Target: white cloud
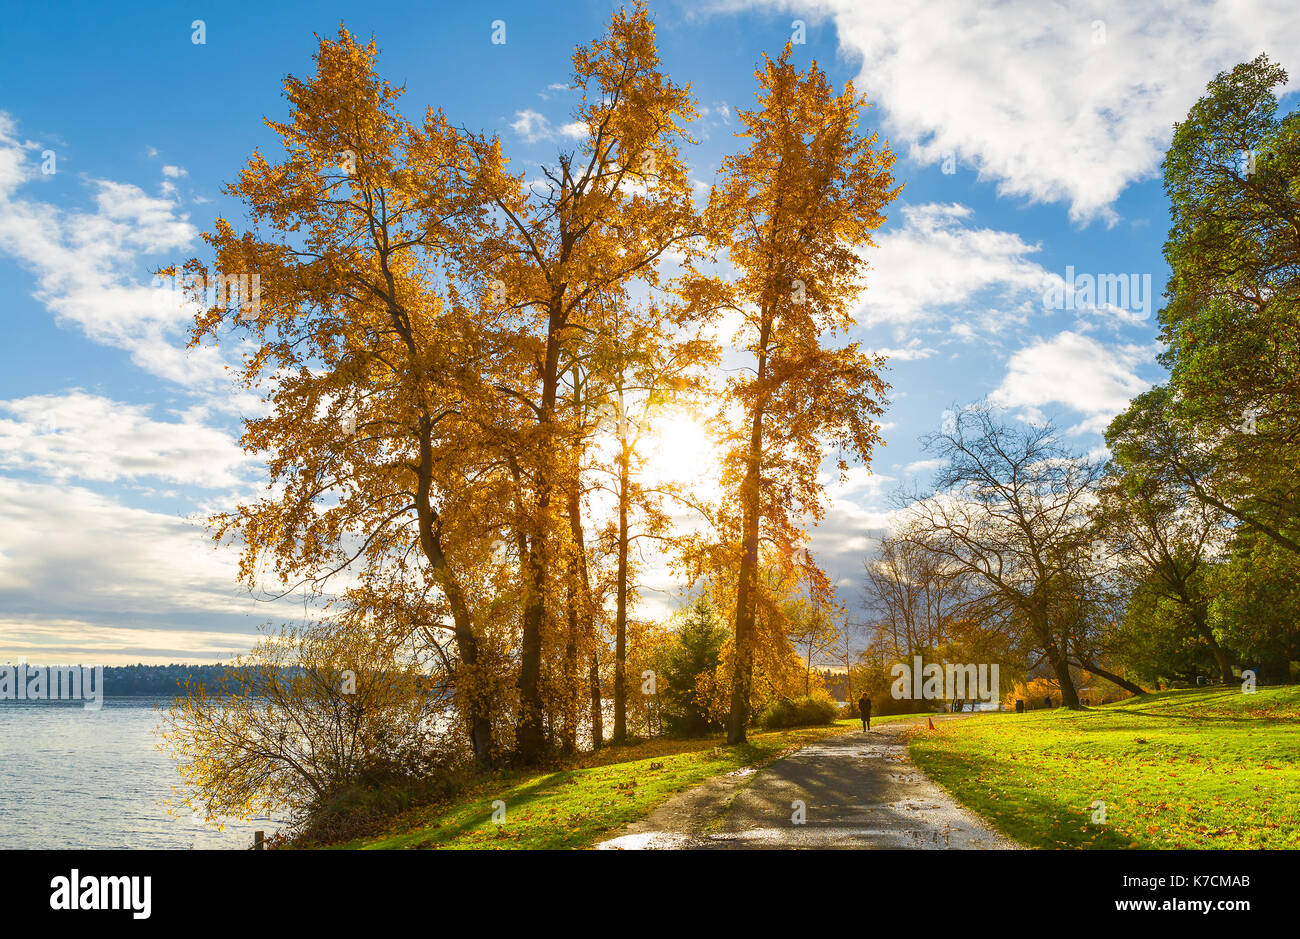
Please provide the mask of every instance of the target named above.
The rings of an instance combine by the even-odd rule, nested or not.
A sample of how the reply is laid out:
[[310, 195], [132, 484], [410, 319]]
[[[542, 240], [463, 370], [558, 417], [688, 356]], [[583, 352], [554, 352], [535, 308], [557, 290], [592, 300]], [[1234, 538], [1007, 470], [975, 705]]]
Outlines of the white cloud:
[[171, 165], [165, 165], [162, 169], [163, 176], [170, 178], [178, 178], [188, 176], [188, 171], [182, 167]]
[[35, 298], [48, 308], [61, 325], [75, 325], [92, 341], [128, 351], [137, 367], [189, 388], [227, 388], [224, 359], [211, 345], [186, 351], [184, 334], [195, 313], [193, 305], [182, 301], [178, 293], [137, 281], [144, 257], [154, 255], [172, 261], [193, 243], [199, 233], [173, 200], [149, 195], [135, 185], [106, 180], [90, 180], [95, 206], [93, 211], [65, 210], [45, 202], [15, 197], [19, 187], [36, 175], [26, 159], [30, 147], [18, 141], [13, 121], [0, 113], [0, 251], [11, 256], [35, 275]]
[[65, 615], [75, 611], [173, 613], [247, 613], [253, 602], [237, 589], [234, 551], [214, 548], [202, 524], [171, 515], [123, 506], [112, 499], [80, 487], [27, 482], [0, 476], [0, 597], [9, 615], [35, 608], [49, 615]]
[[232, 661], [235, 655], [246, 652], [254, 637], [247, 631], [200, 630], [187, 627], [183, 618], [173, 627], [136, 626], [128, 627], [99, 624], [82, 619], [51, 617], [26, 617], [21, 619], [0, 619], [0, 657], [26, 657], [33, 664], [91, 664], [109, 666], [142, 663], [151, 664]]
[[16, 139], [16, 125], [6, 113], [0, 111], [0, 200], [6, 199], [30, 175], [25, 166], [25, 146]]
[[879, 497], [888, 483], [894, 482], [893, 477], [874, 472], [869, 467], [858, 464], [849, 466], [842, 481], [837, 473], [821, 475], [819, 482], [826, 487], [827, 496], [832, 501], [848, 499], [848, 497], [873, 499]]
[[909, 463], [904, 469], [904, 473], [913, 474], [928, 472], [935, 470], [942, 466], [944, 461], [942, 459], [934, 458], [920, 460]]
[[1038, 245], [1026, 243], [1017, 233], [970, 227], [973, 211], [962, 204], [930, 204], [901, 206], [902, 225], [876, 236], [877, 246], [865, 253], [871, 267], [857, 319], [865, 327], [887, 324], [900, 328], [929, 323], [944, 317], [959, 317], [964, 324], [977, 314], [985, 331], [996, 333], [1009, 326], [1026, 321], [1034, 313], [1042, 311], [1044, 287], [1052, 275], [1029, 257], [1040, 249]]
[[1125, 408], [1132, 397], [1148, 388], [1151, 383], [1139, 377], [1136, 370], [1141, 366], [1153, 363], [1155, 348], [1144, 345], [1124, 345], [1104, 346], [1093, 339], [1075, 332], [1065, 331], [1047, 340], [1040, 340], [1016, 352], [1010, 359], [1007, 372], [1001, 384], [989, 397], [991, 402], [1004, 407], [1029, 409], [1024, 416], [1031, 420], [1041, 419], [1040, 406], [1058, 403], [1084, 415], [1085, 421], [1071, 429], [1071, 433], [1102, 432], [1113, 416]]
[[976, 167], [982, 179], [997, 180], [1000, 193], [1033, 201], [1066, 203], [1073, 221], [1113, 217], [1112, 204], [1127, 184], [1155, 174], [1175, 121], [1181, 120], [1213, 75], [1266, 49], [1278, 60], [1300, 48], [1300, 20], [1292, 0], [1131, 4], [1112, 0], [1012, 0], [993, 5], [954, 0], [866, 5], [858, 0], [781, 1], [770, 5], [834, 18], [843, 51], [862, 61], [857, 86], [883, 109], [885, 135], [927, 165], [955, 155], [958, 173]]
[[897, 348], [883, 348], [874, 350], [876, 354], [885, 355], [889, 360], [902, 361], [909, 361], [926, 359], [935, 354], [937, 350], [922, 346], [920, 338], [913, 338], [905, 346]]
[[516, 134], [522, 137], [529, 143], [533, 143], [550, 136], [551, 130], [549, 122], [542, 114], [529, 108], [516, 112], [516, 120], [509, 125]]
[[162, 422], [149, 418], [150, 409], [76, 391], [61, 395], [40, 395], [0, 402], [0, 413], [9, 413], [17, 419], [0, 419], [0, 468], [37, 472], [55, 480], [77, 479], [102, 482], [151, 479], [208, 488], [240, 486], [243, 472], [255, 463], [230, 435], [201, 423], [194, 412], [178, 421]]
[[561, 138], [572, 140], [583, 140], [589, 135], [589, 129], [586, 123], [580, 121], [568, 122], [556, 128], [547, 117], [532, 109], [525, 109], [516, 112], [516, 118], [510, 125], [514, 132], [530, 144]]

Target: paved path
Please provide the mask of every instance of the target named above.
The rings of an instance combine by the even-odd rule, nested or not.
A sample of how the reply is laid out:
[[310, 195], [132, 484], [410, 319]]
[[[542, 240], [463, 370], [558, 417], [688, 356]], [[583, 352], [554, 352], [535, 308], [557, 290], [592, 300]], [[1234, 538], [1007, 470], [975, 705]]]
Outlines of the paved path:
[[[823, 739], [758, 770], [744, 769], [710, 780], [701, 786], [679, 794], [616, 837], [597, 846], [606, 849], [663, 848], [845, 848], [980, 849], [1017, 847], [964, 810], [917, 768], [908, 755], [905, 732], [915, 721], [880, 723], [870, 731]], [[804, 804], [803, 824], [794, 822], [796, 800]]]

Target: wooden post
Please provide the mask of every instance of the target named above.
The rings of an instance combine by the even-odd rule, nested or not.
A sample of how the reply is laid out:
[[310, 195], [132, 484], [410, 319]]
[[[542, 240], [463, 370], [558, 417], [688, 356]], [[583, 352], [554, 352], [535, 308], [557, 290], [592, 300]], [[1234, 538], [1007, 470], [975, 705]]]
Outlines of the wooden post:
[[264, 831], [255, 831], [254, 836], [253, 850], [264, 850]]

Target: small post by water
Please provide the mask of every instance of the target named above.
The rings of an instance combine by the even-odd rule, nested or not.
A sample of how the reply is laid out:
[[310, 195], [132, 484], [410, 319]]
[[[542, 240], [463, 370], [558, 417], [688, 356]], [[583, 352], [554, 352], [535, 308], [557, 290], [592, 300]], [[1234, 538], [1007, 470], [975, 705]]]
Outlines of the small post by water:
[[264, 831], [258, 831], [254, 832], [253, 850], [264, 850]]

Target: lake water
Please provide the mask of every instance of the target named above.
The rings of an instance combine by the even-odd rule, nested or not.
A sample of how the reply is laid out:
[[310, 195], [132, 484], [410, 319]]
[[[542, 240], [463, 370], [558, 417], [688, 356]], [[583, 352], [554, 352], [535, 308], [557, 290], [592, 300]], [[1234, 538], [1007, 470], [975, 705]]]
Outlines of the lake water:
[[171, 698], [106, 697], [100, 711], [85, 710], [79, 702], [0, 702], [0, 848], [98, 848], [241, 849], [251, 845], [254, 830], [274, 831], [277, 824], [266, 819], [227, 823], [223, 832], [188, 816], [170, 817], [163, 802], [173, 798], [172, 786], [181, 782], [170, 758], [158, 749], [155, 731]]

